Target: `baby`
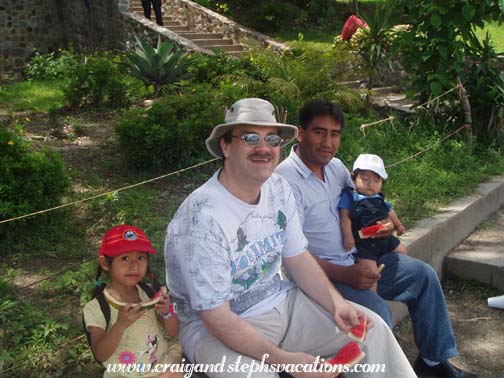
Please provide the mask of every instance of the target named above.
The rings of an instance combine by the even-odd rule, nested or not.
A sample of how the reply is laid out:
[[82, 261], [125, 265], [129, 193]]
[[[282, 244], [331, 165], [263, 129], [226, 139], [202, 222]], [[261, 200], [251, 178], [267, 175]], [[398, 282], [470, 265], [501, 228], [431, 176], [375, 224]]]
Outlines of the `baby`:
[[[367, 228], [372, 231], [367, 233], [365, 227], [374, 226], [379, 230], [380, 224], [385, 223], [389, 220], [393, 223], [398, 235], [404, 234], [405, 229], [389, 203], [385, 201], [381, 190], [383, 182], [388, 176], [385, 170], [383, 161], [379, 156], [370, 154], [361, 154], [356, 160], [353, 167], [352, 176], [355, 186], [355, 190], [349, 187], [344, 189], [338, 207], [340, 211], [340, 217], [345, 249], [350, 250], [355, 246], [357, 250], [357, 263], [366, 265], [373, 270], [378, 270], [376, 261], [384, 254], [390, 252], [407, 253], [406, 247], [397, 237], [393, 236], [382, 238], [375, 238], [373, 228]], [[376, 283], [371, 289], [377, 291]]]

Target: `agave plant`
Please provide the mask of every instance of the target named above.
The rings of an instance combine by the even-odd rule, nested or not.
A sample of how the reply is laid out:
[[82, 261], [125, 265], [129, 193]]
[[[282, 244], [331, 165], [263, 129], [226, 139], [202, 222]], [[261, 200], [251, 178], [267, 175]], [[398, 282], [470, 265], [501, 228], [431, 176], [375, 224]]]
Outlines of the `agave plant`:
[[159, 95], [161, 90], [164, 85], [173, 85], [182, 79], [187, 62], [186, 57], [187, 53], [181, 50], [177, 50], [175, 44], [169, 40], [162, 42], [159, 35], [156, 49], [146, 42], [135, 37], [137, 42], [135, 52], [129, 56], [132, 63], [132, 74], [140, 79], [147, 85], [154, 85], [155, 92], [155, 96]]

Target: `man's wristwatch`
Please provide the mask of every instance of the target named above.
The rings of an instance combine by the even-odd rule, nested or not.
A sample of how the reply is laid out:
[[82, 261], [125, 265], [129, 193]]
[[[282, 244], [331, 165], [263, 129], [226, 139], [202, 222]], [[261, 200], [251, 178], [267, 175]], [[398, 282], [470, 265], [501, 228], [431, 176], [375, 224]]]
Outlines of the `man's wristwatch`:
[[167, 319], [171, 317], [176, 314], [176, 307], [174, 303], [171, 303], [169, 309], [168, 313], [164, 314], [160, 313], [159, 315], [164, 319]]

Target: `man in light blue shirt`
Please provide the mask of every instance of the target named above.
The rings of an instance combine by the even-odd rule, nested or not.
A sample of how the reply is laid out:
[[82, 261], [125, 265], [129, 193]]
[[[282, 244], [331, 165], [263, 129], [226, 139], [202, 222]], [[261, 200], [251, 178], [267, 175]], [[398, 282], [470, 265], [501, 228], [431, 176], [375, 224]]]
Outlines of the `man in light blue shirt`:
[[[304, 234], [308, 240], [308, 249], [314, 256], [340, 293], [347, 299], [365, 306], [376, 312], [392, 327], [392, 315], [384, 299], [405, 302], [408, 306], [413, 325], [416, 344], [420, 352], [414, 367], [419, 376], [438, 377], [471, 378], [476, 376], [453, 366], [448, 360], [458, 354], [443, 292], [436, 272], [426, 263], [403, 254], [387, 253], [378, 259], [377, 265], [384, 264], [385, 268], [381, 275], [375, 270], [369, 270], [355, 262], [353, 255], [354, 249], [349, 251], [344, 250], [339, 214], [337, 207], [344, 186], [353, 186], [350, 174], [342, 162], [334, 156], [339, 148], [344, 121], [343, 115], [339, 107], [334, 103], [318, 100], [306, 104], [300, 112], [300, 125], [297, 138], [299, 143], [293, 147], [290, 154], [277, 168], [275, 172], [287, 179], [293, 189]], [[380, 232], [385, 236], [389, 236], [394, 226], [391, 224]], [[378, 281], [377, 293], [369, 289]]]

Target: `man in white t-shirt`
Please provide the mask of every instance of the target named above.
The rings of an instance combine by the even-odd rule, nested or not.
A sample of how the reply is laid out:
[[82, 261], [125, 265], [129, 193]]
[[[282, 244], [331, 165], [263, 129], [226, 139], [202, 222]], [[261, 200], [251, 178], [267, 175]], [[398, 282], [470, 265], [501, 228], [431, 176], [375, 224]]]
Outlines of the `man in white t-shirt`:
[[[244, 99], [237, 102], [227, 111], [224, 123], [215, 127], [206, 142], [207, 149], [214, 155], [223, 158], [223, 166], [206, 183], [189, 195], [180, 207], [168, 227], [165, 250], [168, 285], [177, 307], [181, 323], [180, 340], [190, 362], [207, 365], [207, 375], [214, 377], [277, 377], [278, 364], [302, 364], [308, 369], [319, 357], [331, 357], [350, 340], [346, 333], [362, 319], [368, 319], [369, 331], [362, 348], [367, 355], [362, 362], [385, 365], [385, 372], [375, 373], [375, 377], [415, 377], [414, 372], [386, 324], [375, 314], [361, 306], [347, 303], [332, 285], [307, 249], [307, 241], [303, 234], [292, 192], [286, 181], [272, 172], [279, 162], [280, 148], [296, 137], [297, 127], [276, 121], [274, 108], [269, 102], [259, 99]], [[320, 371], [306, 372], [298, 365], [297, 372], [290, 372], [294, 377], [335, 377], [337, 373]], [[291, 279], [282, 277], [282, 265]], [[268, 365], [258, 372], [262, 361]], [[350, 376], [364, 376], [363, 372]]]

